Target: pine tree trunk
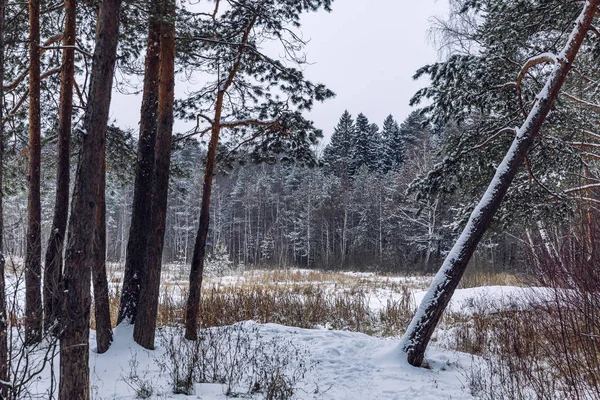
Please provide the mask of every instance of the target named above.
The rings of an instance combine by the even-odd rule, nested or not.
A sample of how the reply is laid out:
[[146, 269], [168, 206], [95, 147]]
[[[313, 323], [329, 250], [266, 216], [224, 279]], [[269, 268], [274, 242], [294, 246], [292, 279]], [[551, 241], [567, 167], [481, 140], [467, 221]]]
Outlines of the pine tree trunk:
[[[212, 189], [212, 184], [216, 166], [216, 152], [218, 144], [220, 129], [219, 125], [215, 123], [212, 128], [211, 137], [208, 148], [204, 178], [199, 226], [197, 234], [191, 263], [189, 295], [186, 308], [185, 333], [185, 338], [189, 340], [197, 340], [197, 322], [199, 311], [200, 299], [205, 257], [206, 242], [209, 229], [210, 215], [210, 200]], [[220, 116], [214, 120], [219, 121]], [[222, 95], [220, 99], [222, 105]]]
[[41, 341], [43, 317], [41, 290], [41, 224], [40, 179], [41, 144], [40, 139], [40, 49], [39, 45], [40, 37], [40, 0], [29, 0], [29, 53], [30, 59], [29, 82], [30, 86], [29, 97], [29, 118], [28, 197], [28, 213], [25, 270], [26, 293], [25, 328], [26, 343], [30, 345]]
[[140, 279], [142, 275], [146, 250], [147, 235], [150, 228], [152, 183], [155, 159], [155, 150], [157, 123], [159, 74], [160, 32], [160, 1], [153, 1], [149, 23], [149, 28], [146, 53], [143, 97], [142, 101], [136, 170], [132, 208], [132, 215], [126, 254], [125, 271], [117, 324], [127, 320], [131, 323], [135, 322], [140, 292]]
[[68, 215], [70, 171], [70, 140], [71, 130], [75, 59], [74, 58], [74, 49], [67, 47], [75, 45], [76, 33], [76, 0], [66, 0], [64, 5], [65, 9], [65, 22], [63, 43], [66, 47], [63, 51], [61, 78], [60, 101], [59, 105], [57, 170], [56, 192], [53, 221], [45, 257], [44, 286], [44, 327], [45, 331], [56, 325], [59, 317], [61, 295], [60, 284], [62, 272], [62, 255]]
[[147, 349], [154, 349], [154, 343], [160, 284], [160, 279], [167, 207], [169, 174], [173, 123], [174, 91], [175, 24], [175, 0], [164, 0], [164, 12], [161, 27], [159, 96], [155, 165], [152, 187], [151, 222], [146, 248], [145, 268], [142, 274], [139, 301], [133, 335], [136, 342]]
[[[96, 208], [94, 241], [93, 244], [93, 254], [92, 277], [94, 296], [94, 308], [95, 314], [97, 353], [102, 354], [108, 350], [112, 341], [112, 329], [110, 315], [109, 292], [106, 268], [106, 212], [105, 189], [106, 164], [104, 160], [102, 164], [101, 176], [98, 189], [98, 204]], [[100, 151], [102, 159], [105, 160], [105, 145]]]
[[[212, 192], [213, 179], [216, 168], [216, 156], [221, 126], [216, 122], [212, 125], [211, 138], [208, 147], [203, 185], [199, 226], [197, 234], [191, 263], [189, 295], [186, 307], [186, 313], [185, 328], [186, 326], [185, 338], [189, 340], [197, 340], [197, 322], [199, 311], [200, 299], [205, 257], [205, 251], [210, 219], [210, 200]], [[215, 121], [220, 121], [223, 101], [224, 92], [219, 92], [216, 105]], [[245, 244], [243, 248], [248, 248]]]
[[[8, 338], [8, 318], [6, 306], [5, 273], [5, 264], [3, 240], [3, 168], [4, 142], [0, 139], [0, 381], [9, 382], [9, 375]], [[4, 92], [3, 88], [4, 80], [4, 42], [5, 20], [5, 12], [6, 0], [0, 0], [0, 121], [3, 121], [3, 104]], [[4, 385], [0, 383], [0, 398], [8, 398], [8, 388]], [[0, 122], [0, 138], [4, 138], [4, 124]]]
[[[204, 178], [199, 226], [192, 258], [190, 273], [190, 283], [188, 299], [186, 306], [185, 338], [189, 340], [197, 340], [197, 320], [199, 311], [201, 288], [205, 257], [205, 251], [210, 219], [210, 202], [213, 179], [215, 173], [217, 148], [221, 129], [221, 121], [224, 98], [229, 88], [232, 84], [242, 63], [242, 57], [249, 39], [250, 33], [258, 17], [254, 16], [250, 23], [245, 29], [238, 48], [238, 58], [223, 83], [219, 85], [215, 105], [215, 111], [208, 148]], [[251, 229], [247, 229], [244, 240], [247, 242]], [[247, 263], [247, 247], [245, 244], [245, 256], [244, 263]]]
[[87, 105], [81, 151], [75, 181], [72, 200], [72, 211], [70, 216], [64, 269], [63, 286], [65, 291], [61, 316], [62, 333], [60, 340], [60, 377], [59, 400], [86, 400], [90, 398], [89, 375], [89, 324], [91, 296], [90, 291], [91, 266], [93, 262], [93, 246], [96, 211], [99, 205], [98, 192], [102, 175], [104, 159], [102, 152], [105, 142], [118, 38], [120, 0], [104, 0], [100, 6], [88, 99], [92, 100]]
[[563, 56], [558, 58], [553, 71], [549, 77], [543, 90], [538, 95], [537, 100], [524, 123], [519, 130], [509, 150], [482, 198], [471, 215], [467, 225], [440, 269], [405, 334], [403, 347], [407, 354], [408, 362], [415, 367], [422, 364], [427, 345], [468, 264], [481, 238], [489, 226], [519, 168], [522, 164], [561, 89], [566, 77], [592, 22], [600, 0], [587, 0], [568, 42], [562, 52]]

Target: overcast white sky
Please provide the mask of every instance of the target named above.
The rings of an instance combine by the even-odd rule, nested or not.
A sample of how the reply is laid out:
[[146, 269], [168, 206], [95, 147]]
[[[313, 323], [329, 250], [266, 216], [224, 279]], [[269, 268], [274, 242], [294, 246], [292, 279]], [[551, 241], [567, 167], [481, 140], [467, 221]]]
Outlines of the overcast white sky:
[[[311, 80], [324, 83], [336, 93], [336, 97], [324, 103], [317, 103], [310, 115], [317, 127], [323, 129], [327, 141], [343, 111], [347, 108], [354, 117], [361, 111], [372, 121], [381, 126], [384, 118], [391, 113], [400, 123], [410, 112], [409, 100], [418, 89], [427, 83], [423, 81], [413, 81], [412, 76], [419, 67], [437, 60], [437, 51], [427, 38], [431, 17], [443, 15], [448, 6], [445, 0], [420, 0], [416, 1], [398, 0], [335, 0], [332, 13], [320, 12], [306, 15], [301, 28], [304, 38], [310, 40], [306, 49], [308, 60], [313, 64], [306, 67], [305, 73]], [[110, 118], [116, 119], [120, 126], [136, 129], [139, 123], [140, 97], [115, 94]], [[175, 131], [187, 130], [182, 123], [176, 123]], [[177, 91], [181, 94], [183, 82], [176, 81], [180, 86]]]

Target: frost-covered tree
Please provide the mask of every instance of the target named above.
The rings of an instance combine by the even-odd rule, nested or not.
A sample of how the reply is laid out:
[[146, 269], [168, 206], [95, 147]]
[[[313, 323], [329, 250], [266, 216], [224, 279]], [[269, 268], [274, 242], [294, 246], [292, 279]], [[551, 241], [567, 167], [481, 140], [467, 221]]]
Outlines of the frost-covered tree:
[[374, 134], [374, 128], [365, 115], [361, 113], [356, 118], [354, 134], [352, 141], [352, 153], [351, 170], [353, 175], [357, 173], [362, 166], [369, 168], [372, 162], [372, 153]]
[[406, 148], [406, 143], [401, 134], [400, 127], [392, 115], [388, 115], [384, 121], [382, 126], [381, 141], [383, 149], [383, 154], [381, 158], [383, 165], [380, 167], [382, 172], [387, 172], [391, 170], [397, 170], [403, 165]]
[[[445, 260], [405, 334], [403, 347], [412, 365], [421, 365], [426, 347], [438, 321], [458, 284], [475, 249], [500, 206], [504, 197], [523, 164], [527, 166], [527, 172], [535, 179], [528, 159], [538, 142], [541, 130], [543, 136], [561, 114], [563, 104], [557, 101], [560, 95], [581, 100], [569, 93], [574, 80], [580, 79], [581, 70], [567, 78], [575, 63], [578, 52], [583, 48], [584, 59], [589, 50], [596, 45], [597, 39], [582, 47], [597, 12], [599, 0], [591, 0], [577, 3], [557, 0], [548, 2], [476, 1], [461, 2], [460, 12], [477, 12], [478, 22], [472, 37], [477, 44], [472, 54], [451, 56], [447, 61], [423, 68], [419, 74], [430, 74], [433, 79], [431, 85], [417, 94], [416, 101], [425, 97], [433, 99], [432, 106], [425, 107], [436, 121], [466, 121], [477, 109], [482, 116], [482, 127], [487, 127], [487, 134], [479, 144], [474, 143], [464, 147], [462, 156], [493, 143], [506, 155], [497, 158], [491, 182], [473, 211], [462, 233]], [[450, 157], [446, 162], [452, 164]]]
[[355, 135], [355, 128], [354, 121], [350, 113], [346, 109], [340, 118], [337, 125], [334, 129], [330, 142], [327, 146], [324, 151], [323, 161], [327, 169], [332, 172], [337, 176], [347, 179], [350, 175], [350, 170], [353, 151], [353, 138]]

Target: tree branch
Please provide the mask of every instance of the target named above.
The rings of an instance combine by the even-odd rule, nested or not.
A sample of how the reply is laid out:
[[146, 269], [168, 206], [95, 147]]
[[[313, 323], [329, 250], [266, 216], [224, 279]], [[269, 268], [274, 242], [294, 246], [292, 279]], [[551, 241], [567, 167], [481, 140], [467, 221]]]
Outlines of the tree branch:
[[556, 55], [549, 53], [544, 53], [528, 59], [521, 69], [516, 82], [516, 86], [518, 93], [519, 103], [524, 117], [528, 117], [524, 107], [522, 95], [522, 81], [531, 68], [535, 66], [543, 63], [548, 62], [556, 63], [557, 59]]

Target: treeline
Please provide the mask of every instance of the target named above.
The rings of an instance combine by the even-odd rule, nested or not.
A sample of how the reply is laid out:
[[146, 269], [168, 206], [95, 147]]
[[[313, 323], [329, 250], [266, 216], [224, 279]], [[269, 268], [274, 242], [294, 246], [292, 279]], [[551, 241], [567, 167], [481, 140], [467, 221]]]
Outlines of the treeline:
[[[311, 167], [287, 163], [238, 164], [220, 171], [215, 180], [208, 244], [209, 257], [229, 260], [234, 266], [301, 266], [310, 268], [375, 270], [408, 273], [434, 271], [452, 244], [461, 214], [456, 206], [466, 192], [452, 193], [437, 192], [427, 197], [413, 186], [416, 179], [424, 175], [444, 157], [443, 139], [445, 130], [434, 128], [415, 110], [400, 125], [389, 115], [380, 129], [361, 113], [354, 119], [347, 111], [341, 116], [328, 144], [324, 149], [318, 165]], [[205, 148], [194, 139], [174, 147], [163, 256], [164, 262], [188, 264], [192, 256], [202, 190], [202, 169], [198, 168], [206, 158]], [[124, 171], [136, 142], [131, 138], [121, 144], [119, 155], [109, 157], [107, 185], [107, 261], [124, 264], [130, 225], [133, 174]], [[490, 237], [479, 253], [479, 265], [497, 270], [522, 268], [525, 254], [518, 241], [506, 233]], [[11, 210], [5, 242], [11, 254], [23, 257], [25, 252], [24, 231], [18, 221], [27, 215], [24, 195], [9, 197], [7, 207]], [[43, 237], [47, 237], [51, 224], [51, 214], [46, 211], [43, 215]], [[52, 193], [49, 189], [43, 199], [43, 204], [51, 205]]]

